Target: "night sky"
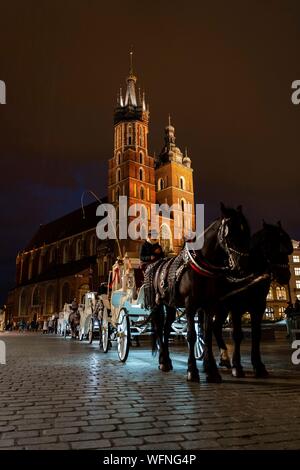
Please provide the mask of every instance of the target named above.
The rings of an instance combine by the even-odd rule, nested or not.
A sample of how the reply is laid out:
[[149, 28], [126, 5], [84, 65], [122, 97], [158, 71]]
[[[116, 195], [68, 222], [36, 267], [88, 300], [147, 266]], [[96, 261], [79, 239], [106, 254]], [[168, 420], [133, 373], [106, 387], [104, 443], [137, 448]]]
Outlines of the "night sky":
[[107, 175], [107, 161], [113, 154], [113, 110], [120, 85], [124, 87], [129, 65], [129, 49], [133, 46], [135, 71], [138, 77], [138, 85], [145, 89], [150, 108], [150, 152], [159, 152], [163, 144], [164, 129], [170, 112], [176, 130], [177, 144], [183, 150], [187, 146], [194, 170], [196, 202], [205, 202], [206, 223], [219, 215], [219, 202], [236, 205], [241, 203], [254, 231], [260, 226], [262, 218], [271, 223], [281, 219], [283, 225], [293, 238], [300, 239], [299, 209], [300, 165], [300, 107], [291, 103], [291, 82], [300, 78], [300, 2], [287, 0], [277, 1], [144, 1], [140, 0], [103, 2], [98, 0], [0, 0], [0, 79], [7, 83], [7, 105], [0, 105], [0, 173], [1, 177], [0, 294], [2, 303], [8, 288], [14, 284], [15, 254], [23, 247], [40, 225], [79, 207], [83, 189], [92, 189], [100, 196], [106, 195]]

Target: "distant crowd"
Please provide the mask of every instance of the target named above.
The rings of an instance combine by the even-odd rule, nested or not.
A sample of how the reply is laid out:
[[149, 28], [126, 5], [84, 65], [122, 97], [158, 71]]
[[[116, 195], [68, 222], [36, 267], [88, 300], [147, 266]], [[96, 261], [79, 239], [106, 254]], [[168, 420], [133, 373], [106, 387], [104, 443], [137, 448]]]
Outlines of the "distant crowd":
[[5, 326], [5, 331], [13, 331], [26, 332], [24, 331], [33, 332], [41, 332], [44, 334], [57, 334], [58, 319], [58, 315], [54, 315], [46, 320], [42, 321], [38, 321], [32, 320], [31, 322], [27, 321], [27, 323], [23, 318], [19, 322], [8, 320]]

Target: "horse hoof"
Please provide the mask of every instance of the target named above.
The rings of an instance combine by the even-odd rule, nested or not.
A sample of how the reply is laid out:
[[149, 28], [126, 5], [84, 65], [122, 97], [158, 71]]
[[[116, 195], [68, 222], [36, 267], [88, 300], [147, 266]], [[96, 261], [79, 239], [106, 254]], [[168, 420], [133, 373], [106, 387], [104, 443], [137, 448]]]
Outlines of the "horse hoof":
[[187, 376], [187, 381], [192, 382], [200, 383], [198, 382], [200, 382], [200, 378], [199, 373], [193, 372], [188, 371]]
[[160, 364], [158, 368], [160, 368], [158, 369], [164, 372], [169, 372], [171, 369], [169, 365], [164, 364]]
[[236, 367], [232, 368], [232, 376], [236, 378], [244, 378], [245, 376], [245, 374], [242, 368], [234, 368]]
[[209, 383], [220, 383], [222, 382], [222, 378], [220, 374], [218, 373], [215, 373], [211, 374], [207, 374], [206, 377], [206, 382]]
[[256, 379], [257, 378], [268, 378], [269, 376], [269, 374], [265, 367], [262, 368], [254, 369]]
[[223, 360], [225, 359], [220, 359], [219, 366], [222, 367], [226, 367], [227, 369], [231, 369], [231, 364], [229, 359]]

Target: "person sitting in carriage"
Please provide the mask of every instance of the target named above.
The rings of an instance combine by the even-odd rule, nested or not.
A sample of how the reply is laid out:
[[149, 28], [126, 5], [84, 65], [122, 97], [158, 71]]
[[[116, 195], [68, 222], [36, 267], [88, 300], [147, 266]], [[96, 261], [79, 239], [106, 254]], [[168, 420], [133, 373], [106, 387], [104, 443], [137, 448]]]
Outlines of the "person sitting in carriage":
[[151, 229], [148, 233], [148, 236], [141, 248], [140, 255], [140, 267], [144, 273], [149, 264], [153, 263], [164, 257], [164, 253], [162, 248], [160, 244], [159, 245], [158, 234], [154, 229], [151, 233]]

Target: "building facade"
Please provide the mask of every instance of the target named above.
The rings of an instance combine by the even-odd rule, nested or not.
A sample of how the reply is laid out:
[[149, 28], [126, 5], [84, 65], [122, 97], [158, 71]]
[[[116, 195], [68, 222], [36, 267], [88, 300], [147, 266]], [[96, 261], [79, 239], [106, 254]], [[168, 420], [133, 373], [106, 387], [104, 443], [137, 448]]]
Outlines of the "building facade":
[[274, 320], [279, 320], [284, 318], [285, 314], [285, 310], [289, 302], [295, 303], [297, 297], [300, 301], [300, 242], [293, 240], [293, 253], [289, 257], [289, 263], [291, 275], [289, 285], [281, 286], [274, 282], [272, 282], [267, 299], [267, 308], [265, 314], [265, 319]]

